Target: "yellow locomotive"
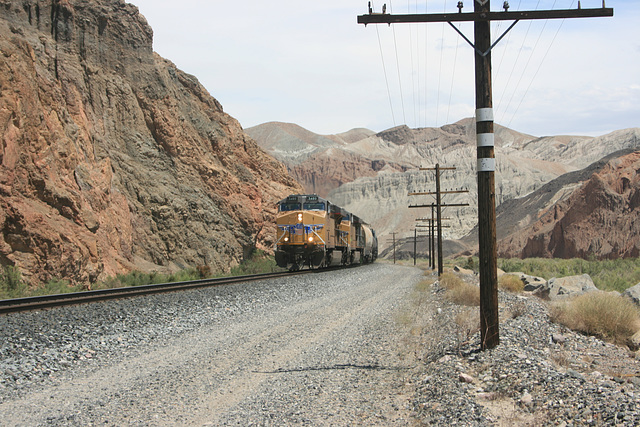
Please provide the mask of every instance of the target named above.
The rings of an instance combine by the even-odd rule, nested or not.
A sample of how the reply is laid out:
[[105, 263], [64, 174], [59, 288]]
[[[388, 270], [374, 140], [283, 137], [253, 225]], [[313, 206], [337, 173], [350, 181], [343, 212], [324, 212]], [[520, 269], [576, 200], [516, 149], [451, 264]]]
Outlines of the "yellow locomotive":
[[311, 268], [318, 268], [326, 266], [373, 262], [377, 257], [377, 239], [373, 230], [359, 218], [340, 207], [316, 195], [291, 195], [279, 202], [277, 218], [277, 238], [275, 256], [277, 265], [292, 270], [298, 270], [304, 266]]

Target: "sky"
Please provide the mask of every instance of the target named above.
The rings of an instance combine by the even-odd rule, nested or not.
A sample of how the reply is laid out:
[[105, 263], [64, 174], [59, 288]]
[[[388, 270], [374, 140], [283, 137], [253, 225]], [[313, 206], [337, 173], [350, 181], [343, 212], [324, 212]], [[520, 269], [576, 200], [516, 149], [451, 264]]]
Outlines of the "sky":
[[[336, 134], [355, 128], [367, 128], [377, 132], [405, 124], [410, 127], [439, 127], [475, 115], [474, 50], [447, 23], [357, 25], [357, 16], [367, 13], [367, 0], [241, 0], [127, 0], [136, 5], [154, 30], [154, 50], [197, 79], [245, 129], [271, 121], [294, 123], [320, 135]], [[560, 135], [603, 135], [615, 130], [640, 126], [640, 0], [606, 0], [606, 7], [614, 8], [614, 17], [519, 21], [492, 50], [493, 109], [496, 123], [533, 136]], [[414, 0], [387, 2], [387, 14], [457, 12], [457, 0]], [[577, 0], [510, 0], [510, 10], [577, 9]], [[491, 31], [494, 41], [506, 30], [510, 22], [493, 22]], [[473, 41], [473, 23], [456, 24], [467, 37]], [[602, 0], [581, 0], [581, 8], [601, 8]], [[464, 0], [463, 12], [473, 11], [473, 0]], [[493, 0], [491, 10], [501, 10], [502, 0]], [[374, 12], [381, 12], [383, 1], [373, 1]]]

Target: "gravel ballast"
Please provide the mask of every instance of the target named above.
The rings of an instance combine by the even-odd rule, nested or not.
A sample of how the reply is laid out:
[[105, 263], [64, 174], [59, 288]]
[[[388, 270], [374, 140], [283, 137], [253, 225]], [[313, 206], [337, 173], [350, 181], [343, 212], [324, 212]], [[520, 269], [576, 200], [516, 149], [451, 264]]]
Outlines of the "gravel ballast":
[[0, 411], [3, 425], [152, 425], [173, 424], [186, 425], [379, 424], [408, 424], [411, 389], [404, 386], [411, 367], [398, 357], [394, 315], [422, 274], [420, 270], [377, 264], [363, 267], [274, 280], [8, 315], [0, 317], [0, 335], [4, 338], [0, 350]]
[[[567, 330], [549, 320], [547, 304], [534, 297], [500, 292], [500, 346], [480, 353], [477, 307], [462, 307], [448, 302], [432, 274], [433, 286], [414, 286], [425, 278], [419, 269], [377, 263], [363, 267], [274, 280], [0, 316], [0, 425], [17, 425], [463, 425], [467, 426], [514, 425], [640, 425], [640, 360], [627, 349]], [[477, 284], [476, 275], [464, 279]]]

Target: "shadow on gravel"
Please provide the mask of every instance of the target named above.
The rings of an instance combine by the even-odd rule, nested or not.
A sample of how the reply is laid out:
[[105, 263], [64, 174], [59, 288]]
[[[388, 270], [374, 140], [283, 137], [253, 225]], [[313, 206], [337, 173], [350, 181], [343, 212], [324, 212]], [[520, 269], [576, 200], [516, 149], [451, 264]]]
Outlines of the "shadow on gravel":
[[409, 370], [415, 368], [415, 366], [409, 367], [388, 367], [377, 365], [378, 364], [370, 365], [344, 364], [337, 364], [332, 366], [314, 367], [306, 367], [286, 369], [282, 368], [272, 371], [252, 371], [255, 373], [271, 374], [282, 373], [317, 371], [339, 370], [344, 369], [376, 370], [381, 371], [396, 371]]

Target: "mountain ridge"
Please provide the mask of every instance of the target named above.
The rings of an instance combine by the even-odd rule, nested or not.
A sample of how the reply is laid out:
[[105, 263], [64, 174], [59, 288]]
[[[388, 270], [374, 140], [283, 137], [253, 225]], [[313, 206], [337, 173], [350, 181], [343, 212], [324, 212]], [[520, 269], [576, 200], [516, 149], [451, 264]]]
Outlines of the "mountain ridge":
[[[388, 245], [384, 236], [394, 231], [405, 238], [413, 235], [413, 225], [416, 218], [431, 215], [428, 211], [407, 209], [410, 204], [430, 204], [432, 197], [409, 197], [408, 192], [435, 191], [435, 180], [431, 173], [417, 171], [420, 166], [433, 167], [438, 162], [441, 166], [456, 167], [457, 171], [442, 175], [442, 189], [469, 188], [468, 195], [450, 195], [445, 197], [445, 203], [469, 203], [469, 208], [447, 209], [447, 215], [454, 217], [445, 235], [448, 239], [459, 239], [468, 234], [477, 224], [477, 192], [475, 180], [476, 152], [474, 119], [468, 118], [439, 128], [412, 129], [405, 126], [398, 126], [360, 139], [351, 143], [318, 150], [312, 155], [294, 165], [283, 159], [291, 174], [304, 185], [307, 192], [318, 192], [372, 223], [382, 237], [382, 247]], [[498, 207], [504, 202], [530, 194], [564, 174], [580, 170], [615, 151], [640, 148], [640, 128], [623, 129], [598, 137], [571, 135], [537, 137], [521, 133], [495, 124], [496, 160], [496, 199]], [[256, 136], [257, 144], [262, 144], [260, 137]]]

